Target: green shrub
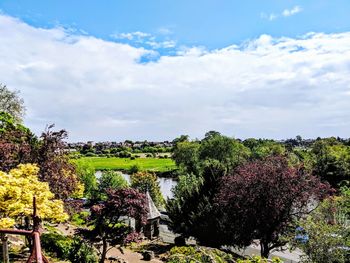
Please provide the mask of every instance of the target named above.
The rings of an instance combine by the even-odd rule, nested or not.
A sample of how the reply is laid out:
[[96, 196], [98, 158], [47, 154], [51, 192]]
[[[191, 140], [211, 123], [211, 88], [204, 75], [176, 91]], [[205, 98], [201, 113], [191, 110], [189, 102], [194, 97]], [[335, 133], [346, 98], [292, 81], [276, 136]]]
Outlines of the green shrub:
[[181, 247], [173, 247], [170, 251], [170, 255], [166, 263], [191, 263], [195, 262], [210, 263], [229, 263], [234, 262], [233, 256], [217, 249], [204, 248], [187, 246]]
[[71, 247], [69, 255], [69, 260], [73, 263], [96, 263], [99, 261], [98, 260], [97, 256], [92, 247], [85, 244], [83, 240], [74, 237]]
[[94, 263], [98, 262], [97, 257], [92, 247], [91, 247], [84, 243], [84, 241], [78, 238], [74, 238], [66, 236], [56, 233], [45, 233], [41, 235], [41, 243], [43, 250], [51, 256], [55, 257], [62, 260], [68, 260], [73, 263]]
[[84, 226], [86, 223], [89, 216], [89, 212], [85, 211], [77, 213], [76, 213], [72, 215], [71, 219], [71, 223], [77, 226]]
[[45, 233], [41, 235], [41, 244], [44, 250], [49, 254], [57, 258], [64, 259], [62, 260], [68, 259], [68, 255], [71, 247], [72, 241], [72, 239], [57, 233]]
[[129, 173], [132, 174], [139, 172], [140, 168], [137, 164], [133, 165], [129, 168]]

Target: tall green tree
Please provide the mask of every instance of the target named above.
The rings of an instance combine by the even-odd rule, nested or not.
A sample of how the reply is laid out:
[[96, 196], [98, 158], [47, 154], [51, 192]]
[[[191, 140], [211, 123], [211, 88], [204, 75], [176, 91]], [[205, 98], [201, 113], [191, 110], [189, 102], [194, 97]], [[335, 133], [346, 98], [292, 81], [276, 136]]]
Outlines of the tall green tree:
[[199, 165], [198, 160], [199, 162], [199, 153], [200, 143], [196, 141], [195, 142], [183, 141], [182, 142], [178, 142], [175, 146], [173, 150], [172, 158], [179, 167], [189, 173], [198, 173]]
[[164, 197], [162, 195], [159, 183], [157, 177], [154, 173], [144, 172], [138, 172], [131, 175], [131, 187], [132, 187], [140, 191], [140, 192], [145, 194], [148, 191], [151, 197], [155, 204], [158, 208], [164, 207], [165, 203]]
[[214, 198], [219, 184], [219, 180], [225, 172], [225, 167], [216, 160], [210, 160], [205, 162], [205, 164], [200, 175], [188, 174], [180, 175], [178, 184], [173, 190], [175, 198], [168, 200], [166, 207], [171, 221], [170, 225], [173, 230], [186, 238], [191, 236], [196, 237], [200, 244], [216, 247], [217, 241], [221, 239], [218, 234], [217, 223], [218, 216], [214, 206]]
[[110, 189], [114, 189], [114, 190], [127, 188], [129, 185], [120, 172], [114, 171], [104, 171], [98, 181], [98, 190], [99, 191], [95, 192], [94, 199], [101, 200], [106, 200], [107, 198], [107, 193]]
[[324, 139], [316, 140], [312, 147], [312, 152], [315, 156], [314, 175], [322, 177], [320, 178], [327, 181], [334, 187], [339, 188], [341, 183], [350, 180], [350, 147], [345, 145], [341, 143], [335, 138]]
[[98, 184], [97, 179], [95, 174], [96, 172], [94, 167], [90, 164], [86, 162], [75, 162], [75, 167], [77, 175], [80, 180], [84, 185], [84, 196], [88, 198], [93, 198], [96, 193], [98, 189]]
[[7, 88], [7, 86], [0, 83], [0, 112], [5, 112], [13, 116], [15, 121], [18, 122], [22, 122], [25, 112], [25, 108], [23, 99], [19, 97], [19, 91], [12, 91]]
[[192, 142], [186, 141], [178, 143], [174, 150], [174, 159], [180, 166], [179, 175], [179, 181], [174, 190], [174, 198], [168, 201], [167, 206], [167, 210], [172, 221], [172, 227], [176, 233], [181, 233], [184, 237], [192, 236], [197, 237], [200, 242], [210, 245], [215, 245], [216, 240], [221, 238], [217, 235], [216, 224], [216, 212], [214, 208], [214, 199], [221, 176], [226, 175], [241, 163], [244, 163], [249, 158], [250, 150], [237, 140], [230, 138], [214, 131], [207, 132], [204, 139]]

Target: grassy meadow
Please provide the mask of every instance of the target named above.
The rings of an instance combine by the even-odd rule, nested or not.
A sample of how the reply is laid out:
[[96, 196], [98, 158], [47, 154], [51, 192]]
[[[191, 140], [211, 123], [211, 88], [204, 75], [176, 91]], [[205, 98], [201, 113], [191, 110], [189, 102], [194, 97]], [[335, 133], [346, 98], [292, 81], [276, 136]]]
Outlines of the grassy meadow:
[[140, 171], [164, 172], [175, 170], [176, 168], [175, 162], [171, 159], [163, 158], [165, 159], [153, 158], [137, 158], [133, 160], [129, 158], [105, 157], [83, 157], [75, 161], [77, 162], [86, 162], [90, 164], [97, 170], [129, 170], [132, 166], [137, 165]]

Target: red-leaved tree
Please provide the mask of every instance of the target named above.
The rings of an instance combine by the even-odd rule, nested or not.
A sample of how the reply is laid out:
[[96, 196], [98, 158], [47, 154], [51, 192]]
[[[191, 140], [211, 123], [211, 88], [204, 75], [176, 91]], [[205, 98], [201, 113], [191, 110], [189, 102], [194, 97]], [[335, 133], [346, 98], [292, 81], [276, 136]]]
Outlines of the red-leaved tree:
[[293, 167], [289, 164], [287, 158], [279, 156], [243, 164], [239, 167], [230, 175], [222, 178], [215, 200], [216, 205], [222, 216], [220, 219], [220, 227], [222, 234], [222, 243], [231, 244], [240, 247], [248, 246], [257, 238], [260, 242], [262, 256], [267, 257], [272, 249], [284, 246], [287, 242], [282, 238], [285, 234], [294, 229], [293, 221], [308, 213], [317, 205], [319, 200], [323, 199], [330, 192], [330, 188], [328, 184], [321, 183], [319, 179], [306, 172], [303, 166]]
[[142, 224], [147, 223], [147, 218], [148, 208], [145, 194], [139, 192], [138, 190], [130, 188], [126, 188], [122, 189], [111, 189], [107, 190], [107, 200], [99, 204], [95, 205], [91, 208], [90, 224], [91, 228], [87, 229], [78, 229], [77, 233], [93, 244], [102, 244], [102, 249], [100, 252], [100, 262], [104, 263], [108, 249], [119, 244], [120, 245], [138, 240], [139, 236], [128, 224], [123, 223], [122, 217], [130, 217], [135, 219]]
[[35, 163], [40, 167], [39, 179], [49, 184], [51, 192], [55, 194], [56, 198], [65, 199], [73, 194], [77, 190], [79, 181], [75, 173], [75, 167], [69, 161], [65, 148], [64, 140], [68, 137], [66, 130], [52, 131], [53, 125], [49, 126], [47, 130], [38, 138], [27, 128], [20, 124], [15, 122], [14, 118], [10, 115], [4, 112], [0, 112], [0, 170], [4, 171], [8, 171], [14, 168], [19, 164], [28, 163]]

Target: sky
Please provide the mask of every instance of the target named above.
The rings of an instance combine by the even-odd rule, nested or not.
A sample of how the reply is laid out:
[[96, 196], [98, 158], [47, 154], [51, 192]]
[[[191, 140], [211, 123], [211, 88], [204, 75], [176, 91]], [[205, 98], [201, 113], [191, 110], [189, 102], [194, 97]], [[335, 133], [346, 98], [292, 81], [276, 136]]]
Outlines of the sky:
[[63, 0], [33, 1], [0, 0], [0, 82], [12, 90], [19, 90], [27, 108], [24, 124], [38, 134], [45, 129], [46, 125], [54, 123], [57, 129], [65, 128], [68, 132], [70, 141], [170, 140], [182, 134], [188, 134], [192, 138], [202, 138], [207, 131], [215, 130], [232, 137], [241, 138], [252, 137], [282, 139], [300, 135], [305, 138], [335, 136], [350, 137], [350, 1], [340, 0], [325, 1], [253, 0], [242, 1], [226, 0], [176, 0], [159, 0], [139, 1], [135, 0], [67, 1]]

